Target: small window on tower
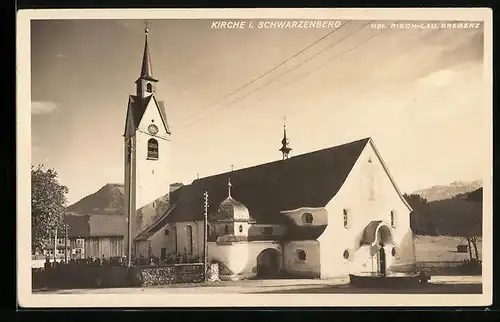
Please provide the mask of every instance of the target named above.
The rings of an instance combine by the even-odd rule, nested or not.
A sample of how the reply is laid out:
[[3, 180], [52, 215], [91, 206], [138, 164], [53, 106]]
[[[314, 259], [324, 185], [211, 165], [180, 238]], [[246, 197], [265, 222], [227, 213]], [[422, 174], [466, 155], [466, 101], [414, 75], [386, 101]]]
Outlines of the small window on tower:
[[343, 211], [343, 222], [344, 228], [349, 228], [349, 222], [348, 211], [349, 210], [345, 209]]
[[146, 90], [148, 93], [152, 93], [152, 84], [150, 83], [149, 82], [146, 86]]
[[150, 139], [149, 141], [148, 139], [148, 147], [147, 158], [150, 159], [154, 159], [154, 160], [158, 159], [159, 155], [158, 143], [159, 142], [154, 139]]

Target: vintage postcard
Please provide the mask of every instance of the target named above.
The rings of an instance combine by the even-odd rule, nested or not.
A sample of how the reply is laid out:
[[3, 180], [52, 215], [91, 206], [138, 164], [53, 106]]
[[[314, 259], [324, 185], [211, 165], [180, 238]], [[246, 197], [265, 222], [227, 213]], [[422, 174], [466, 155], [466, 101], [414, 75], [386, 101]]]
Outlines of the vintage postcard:
[[436, 306], [489, 306], [492, 300], [492, 10], [484, 8], [417, 9], [182, 9], [148, 10], [27, 10], [18, 12], [17, 46], [18, 264], [18, 302], [23, 307], [121, 307]]

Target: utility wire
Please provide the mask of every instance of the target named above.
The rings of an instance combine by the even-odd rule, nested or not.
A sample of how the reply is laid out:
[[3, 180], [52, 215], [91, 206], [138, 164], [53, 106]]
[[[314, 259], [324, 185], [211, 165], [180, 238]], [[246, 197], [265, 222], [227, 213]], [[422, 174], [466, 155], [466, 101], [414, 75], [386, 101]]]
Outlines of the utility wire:
[[[337, 58], [339, 58], [345, 54], [361, 46], [365, 43], [366, 43], [379, 36], [380, 32], [377, 34], [365, 40], [364, 42], [360, 43], [353, 48], [352, 48], [345, 52], [341, 53], [341, 54], [326, 61], [322, 64], [316, 68], [308, 72], [302, 74], [298, 77], [287, 83], [275, 91], [280, 91], [287, 87], [291, 84], [309, 75], [313, 72], [323, 67], [329, 63], [333, 60]], [[405, 44], [407, 45], [404, 51], [401, 52], [400, 55], [403, 55], [410, 51], [412, 47], [410, 46], [413, 44], [417, 41], [417, 38], [411, 38], [411, 40]], [[265, 95], [264, 94], [261, 98], [256, 101], [256, 103], [261, 101], [267, 96]], [[388, 30], [384, 30], [385, 33]], [[436, 32], [438, 31], [434, 31], [432, 32]]]
[[[274, 67], [259, 76], [258, 76], [236, 89], [230, 93], [221, 98], [216, 102], [207, 107], [206, 109], [209, 109], [217, 105], [224, 100], [229, 97], [233, 95], [257, 81], [261, 79], [269, 74], [275, 70], [301, 54], [307, 50], [325, 39], [351, 22], [353, 22], [350, 20], [338, 28], [334, 29], [301, 50]], [[198, 113], [196, 111], [185, 118], [187, 120]]]
[[[298, 77], [293, 79], [275, 91], [280, 91], [299, 80], [305, 77], [322, 68], [334, 60], [335, 60], [356, 49], [369, 42], [380, 35], [382, 33], [382, 29], [380, 31], [364, 40], [353, 47], [341, 53], [340, 54], [329, 59], [322, 64], [315, 68], [307, 72], [302, 74]], [[263, 95], [257, 102], [260, 102], [267, 95]]]
[[[336, 45], [352, 36], [352, 35], [357, 33], [366, 27], [370, 22], [368, 22], [360, 28], [354, 32], [342, 38], [338, 41], [326, 47], [314, 55], [305, 60], [300, 63], [289, 69], [265, 83], [251, 91], [226, 105], [221, 106], [219, 109], [215, 110], [213, 114], [220, 112], [223, 109], [233, 105], [238, 102], [247, 97], [251, 94], [275, 81], [276, 80], [299, 67], [315, 58], [326, 51], [328, 49]], [[188, 128], [207, 117], [202, 117], [184, 126], [183, 128]]]

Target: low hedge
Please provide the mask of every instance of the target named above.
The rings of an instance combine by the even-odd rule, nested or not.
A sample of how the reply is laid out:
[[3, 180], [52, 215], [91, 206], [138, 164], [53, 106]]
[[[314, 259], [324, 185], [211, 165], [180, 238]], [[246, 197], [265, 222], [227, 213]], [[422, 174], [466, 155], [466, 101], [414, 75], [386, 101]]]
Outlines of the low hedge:
[[40, 271], [34, 271], [32, 274], [32, 288], [39, 288], [45, 287], [52, 288], [87, 288], [110, 287], [126, 287], [132, 285], [128, 272], [128, 268], [123, 266], [85, 266], [81, 267], [75, 266], [63, 266], [50, 268]]
[[124, 266], [67, 266], [53, 267], [39, 271], [32, 270], [32, 288], [36, 289], [45, 287], [62, 289], [75, 288], [125, 287], [134, 287], [175, 284], [180, 283], [196, 283], [204, 281], [204, 264], [176, 264], [174, 265], [165, 265], [137, 266], [128, 268]]

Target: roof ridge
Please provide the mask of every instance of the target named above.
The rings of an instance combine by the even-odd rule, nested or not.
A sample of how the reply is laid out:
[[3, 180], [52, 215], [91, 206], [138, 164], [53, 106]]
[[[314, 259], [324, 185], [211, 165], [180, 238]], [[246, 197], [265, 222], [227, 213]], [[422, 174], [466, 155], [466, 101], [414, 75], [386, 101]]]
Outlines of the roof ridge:
[[197, 179], [193, 180], [191, 184], [193, 184], [196, 182], [200, 182], [207, 179], [219, 176], [226, 174], [235, 173], [242, 171], [246, 171], [253, 168], [258, 168], [258, 167], [286, 162], [302, 157], [332, 149], [337, 148], [343, 147], [349, 145], [366, 141], [367, 144], [371, 139], [371, 137], [365, 137], [365, 138], [352, 141], [333, 146], [328, 147], [300, 154], [289, 157], [287, 160], [277, 160], [259, 164], [247, 167], [215, 174]]
[[175, 208], [177, 204], [178, 203], [175, 203], [169, 207], [168, 208], [165, 212], [164, 214], [163, 214], [159, 217], [152, 223], [146, 227], [141, 231], [137, 234], [136, 238], [140, 237], [141, 235], [149, 233], [153, 228], [157, 225], [171, 213]]

